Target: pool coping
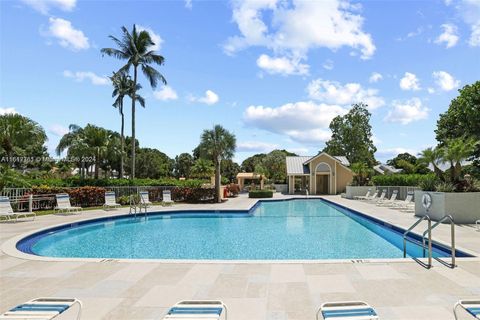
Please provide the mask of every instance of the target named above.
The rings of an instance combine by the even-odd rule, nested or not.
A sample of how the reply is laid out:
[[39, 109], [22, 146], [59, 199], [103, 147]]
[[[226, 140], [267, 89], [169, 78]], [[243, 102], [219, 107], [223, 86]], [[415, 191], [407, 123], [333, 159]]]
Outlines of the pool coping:
[[[115, 262], [150, 263], [155, 262], [159, 263], [180, 264], [196, 264], [200, 263], [213, 264], [310, 264], [321, 263], [328, 264], [372, 263], [408, 263], [417, 260], [426, 263], [428, 258], [396, 258], [342, 259], [312, 259], [304, 260], [300, 259], [280, 260], [225, 260], [217, 259], [213, 260], [193, 259], [140, 259], [118, 258], [95, 258], [51, 257], [31, 254], [20, 251], [17, 247], [17, 243], [21, 240], [42, 232], [48, 230], [59, 228], [63, 226], [100, 220], [118, 219], [120, 217], [127, 217], [132, 214], [119, 213], [119, 214], [102, 217], [89, 217], [85, 218], [81, 217], [68, 223], [60, 223], [29, 231], [15, 236], [9, 239], [2, 244], [1, 249], [6, 255], [25, 260], [57, 262], [93, 262], [102, 263]], [[321, 199], [330, 204], [349, 210], [362, 217], [372, 220], [371, 222], [379, 224], [386, 228], [397, 229], [403, 230], [403, 228], [390, 223], [370, 214], [353, 209], [319, 196], [311, 196], [309, 197], [293, 197], [278, 199], [258, 199], [247, 209], [183, 209], [177, 209], [173, 208], [167, 211], [163, 211], [158, 215], [164, 215], [172, 212], [176, 213], [184, 211], [206, 212], [213, 213], [227, 212], [248, 214], [263, 202], [286, 201], [304, 199]], [[456, 250], [472, 256], [473, 257], [456, 257], [456, 260], [476, 261], [480, 261], [480, 254], [471, 250], [466, 249], [456, 246]], [[449, 248], [449, 245], [439, 240], [433, 241], [441, 246]], [[415, 232], [410, 232], [417, 237], [422, 237]], [[447, 256], [441, 259], [449, 259]]]

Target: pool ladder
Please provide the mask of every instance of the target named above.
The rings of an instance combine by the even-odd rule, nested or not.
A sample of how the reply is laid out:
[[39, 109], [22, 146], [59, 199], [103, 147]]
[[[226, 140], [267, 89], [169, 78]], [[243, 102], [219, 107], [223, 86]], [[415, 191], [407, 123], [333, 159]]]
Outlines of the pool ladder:
[[[406, 247], [407, 241], [414, 242], [407, 238], [408, 234], [419, 224], [424, 220], [427, 220], [428, 223], [427, 228], [422, 235], [422, 243], [423, 257], [425, 257], [425, 252], [427, 248], [428, 251], [428, 262], [427, 267], [430, 268], [432, 267], [432, 230], [444, 221], [449, 219], [451, 227], [451, 256], [452, 262], [449, 266], [452, 268], [455, 268], [455, 230], [454, 218], [450, 215], [446, 215], [432, 225], [430, 215], [425, 215], [416, 221], [403, 235], [403, 255], [406, 259]], [[424, 236], [428, 235], [428, 237]]]
[[[138, 208], [140, 215], [142, 212], [142, 206], [137, 205], [136, 201], [135, 200], [133, 195], [130, 195], [129, 199], [129, 203], [130, 207], [129, 210], [129, 214], [132, 214], [132, 210], [135, 217], [137, 216], [137, 210]], [[147, 208], [145, 205], [145, 218], [147, 215]]]

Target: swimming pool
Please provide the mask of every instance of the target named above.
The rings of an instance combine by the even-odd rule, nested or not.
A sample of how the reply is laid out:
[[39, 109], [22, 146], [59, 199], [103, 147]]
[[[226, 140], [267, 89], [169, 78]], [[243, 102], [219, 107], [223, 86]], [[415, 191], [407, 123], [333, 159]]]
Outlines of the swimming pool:
[[[249, 211], [227, 211], [223, 212], [205, 211], [186, 211], [163, 213], [151, 213], [147, 216], [124, 216], [105, 218], [66, 225], [34, 234], [17, 243], [17, 250], [41, 256], [58, 257], [155, 259], [222, 260], [296, 260], [343, 259], [403, 258], [402, 236], [403, 230], [324, 200], [316, 199], [296, 199], [292, 200], [260, 202]], [[407, 251], [409, 257], [422, 257], [421, 246], [408, 242]], [[448, 248], [434, 245], [434, 256], [449, 256]], [[458, 256], [467, 256], [459, 251]]]

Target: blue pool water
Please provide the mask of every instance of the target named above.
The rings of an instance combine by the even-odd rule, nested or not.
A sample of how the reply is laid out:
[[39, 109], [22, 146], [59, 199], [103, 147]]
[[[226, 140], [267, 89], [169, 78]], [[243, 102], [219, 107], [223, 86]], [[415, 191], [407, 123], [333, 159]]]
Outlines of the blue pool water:
[[[38, 234], [23, 240], [16, 246], [20, 249], [37, 255], [56, 257], [120, 258], [153, 259], [209, 259], [232, 260], [273, 260], [391, 258], [403, 258], [401, 231], [374, 221], [360, 214], [318, 199], [298, 200], [262, 202], [249, 212], [232, 212], [228, 213], [202, 212], [155, 214], [148, 217], [135, 218], [131, 216], [99, 221], [73, 226], [69, 225], [46, 233]], [[410, 257], [422, 257], [422, 251], [418, 245], [408, 243], [407, 252]], [[447, 256], [449, 251], [436, 248], [434, 256]]]

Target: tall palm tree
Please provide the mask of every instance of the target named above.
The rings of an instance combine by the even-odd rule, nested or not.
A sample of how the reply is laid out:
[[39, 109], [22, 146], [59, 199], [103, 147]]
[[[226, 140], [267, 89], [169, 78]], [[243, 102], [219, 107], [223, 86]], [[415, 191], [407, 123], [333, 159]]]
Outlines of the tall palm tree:
[[475, 150], [477, 144], [479, 144], [480, 142], [473, 138], [457, 138], [453, 139], [446, 140], [445, 146], [441, 148], [441, 157], [444, 162], [450, 163], [450, 179], [452, 183], [456, 183], [460, 176], [462, 168], [462, 161], [472, 156]]
[[218, 202], [221, 202], [220, 193], [220, 183], [221, 185], [220, 169], [221, 159], [230, 159], [233, 157], [236, 146], [236, 139], [234, 135], [220, 125], [215, 125], [212, 130], [206, 130], [202, 133], [199, 148], [202, 154], [214, 162], [215, 166], [215, 185]]
[[143, 97], [136, 93], [141, 89], [141, 85], [137, 84], [135, 85], [133, 80], [124, 72], [114, 72], [110, 79], [112, 83], [114, 89], [111, 96], [115, 99], [113, 106], [118, 109], [121, 116], [120, 154], [120, 170], [119, 177], [122, 178], [124, 177], [124, 147], [125, 143], [124, 126], [124, 121], [123, 100], [125, 96], [129, 96], [131, 98], [135, 95], [135, 100], [139, 102], [142, 107], [145, 107], [145, 101]]
[[72, 158], [78, 158], [77, 164], [80, 169], [80, 176], [85, 179], [86, 171], [86, 159], [88, 155], [89, 149], [83, 138], [83, 129], [79, 126], [72, 123], [69, 127], [69, 132], [62, 136], [56, 149], [56, 153], [59, 157], [62, 152], [68, 149], [68, 156]]
[[443, 176], [443, 172], [438, 167], [441, 162], [441, 155], [442, 153], [440, 149], [436, 148], [431, 148], [431, 147], [424, 150], [419, 154], [420, 158], [418, 159], [420, 163], [422, 163], [428, 166], [431, 164], [433, 168], [434, 173], [442, 180], [444, 180]]
[[18, 114], [6, 114], [0, 116], [0, 154], [4, 153], [7, 158], [7, 161], [10, 167], [14, 166], [13, 156], [33, 156], [35, 150], [31, 150], [37, 146], [42, 147], [47, 139], [45, 132], [39, 124], [28, 118]]
[[[165, 58], [149, 49], [155, 44], [152, 40], [148, 32], [144, 30], [139, 32], [134, 24], [130, 33], [124, 25], [122, 28], [122, 40], [110, 35], [109, 38], [114, 41], [118, 48], [104, 48], [100, 51], [106, 55], [115, 57], [121, 60], [127, 60], [126, 64], [118, 71], [128, 72], [133, 66], [133, 79], [135, 91], [132, 95], [132, 138], [135, 142], [135, 113], [136, 93], [138, 80], [137, 77], [138, 67], [141, 67], [142, 72], [149, 81], [152, 88], [156, 88], [159, 80], [166, 85], [166, 80], [161, 73], [151, 66], [152, 64], [163, 65]], [[135, 143], [132, 146], [132, 167], [131, 178], [135, 178]]]

